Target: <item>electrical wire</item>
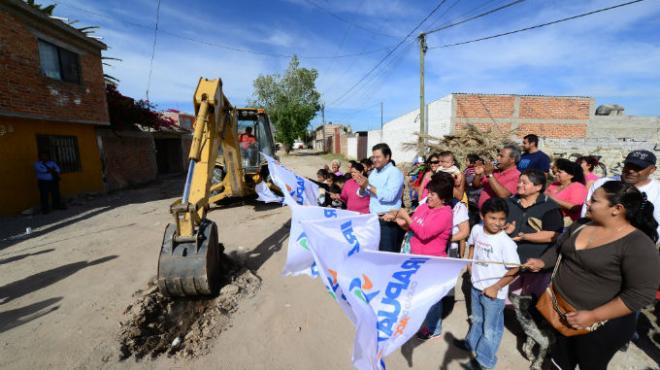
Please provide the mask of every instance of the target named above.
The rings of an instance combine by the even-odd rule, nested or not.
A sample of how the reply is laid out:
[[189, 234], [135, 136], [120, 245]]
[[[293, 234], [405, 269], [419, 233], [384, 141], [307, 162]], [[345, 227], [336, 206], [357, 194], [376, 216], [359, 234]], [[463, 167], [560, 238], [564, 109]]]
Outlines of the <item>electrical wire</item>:
[[[243, 53], [273, 57], [291, 59], [294, 55], [292, 54], [272, 53], [254, 49], [234, 47], [230, 45], [214, 42], [200, 40], [185, 36], [180, 34], [160, 29], [157, 31], [161, 36], [166, 35], [171, 37], [196, 43], [217, 48]], [[56, 4], [65, 6], [97, 17], [111, 20], [141, 28], [153, 29], [153, 26], [151, 26], [114, 17], [104, 14], [96, 12], [64, 2], [60, 0]], [[349, 58], [366, 55], [379, 53], [388, 50], [387, 48], [380, 48], [348, 54], [326, 56], [320, 55], [316, 56], [312, 55], [296, 55], [300, 59], [336, 59]]]
[[367, 78], [391, 55], [418, 29], [447, 1], [443, 0], [425, 17], [400, 41], [373, 67], [361, 78], [345, 92], [338, 98], [333, 101], [330, 105], [337, 103], [343, 99], [361, 83]]
[[424, 33], [428, 35], [446, 29], [463, 24], [476, 19], [486, 16], [505, 9], [520, 3], [524, 2], [526, 0], [518, 0], [511, 2], [483, 13], [477, 15], [457, 22], [452, 23], [433, 29]]
[[429, 47], [429, 49], [433, 49], [446, 48], [469, 44], [510, 35], [513, 34], [531, 30], [568, 21], [607, 11], [640, 2], [645, 0], [635, 0], [609, 7], [603, 8], [573, 16], [560, 19], [536, 25], [503, 33], [466, 41], [443, 45], [441, 46]]
[[333, 17], [343, 22], [362, 30], [373, 34], [393, 38], [399, 38], [400, 36], [393, 35], [372, 30], [361, 25], [357, 23], [352, 22], [342, 17], [328, 9], [323, 7], [314, 1], [312, 0], [306, 0], [304, 1], [327, 13]]
[[156, 17], [154, 29], [154, 33], [153, 42], [148, 75], [146, 93], [146, 100], [149, 101], [149, 94], [150, 88], [153, 69], [153, 64], [154, 62], [157, 43], [158, 30], [160, 14], [160, 8], [161, 0], [157, 0]]

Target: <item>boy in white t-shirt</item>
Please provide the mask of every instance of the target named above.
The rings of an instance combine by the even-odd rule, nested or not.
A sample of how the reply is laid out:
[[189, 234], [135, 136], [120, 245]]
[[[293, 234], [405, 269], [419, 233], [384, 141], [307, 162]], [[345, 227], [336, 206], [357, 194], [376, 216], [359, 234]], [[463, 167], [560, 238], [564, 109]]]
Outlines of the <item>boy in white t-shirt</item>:
[[[470, 265], [472, 282], [471, 297], [471, 325], [465, 341], [460, 341], [456, 343], [459, 347], [471, 351], [480, 368], [494, 368], [497, 360], [496, 354], [499, 347], [504, 328], [504, 321], [503, 312], [508, 291], [508, 286], [512, 281], [517, 273], [520, 262], [516, 244], [503, 230], [508, 213], [508, 207], [505, 200], [500, 198], [490, 198], [481, 208], [481, 216], [483, 223], [474, 226], [467, 243], [469, 247], [469, 258], [476, 260]], [[489, 261], [498, 263], [476, 262], [478, 261]], [[513, 265], [509, 266], [500, 263], [505, 263]]]

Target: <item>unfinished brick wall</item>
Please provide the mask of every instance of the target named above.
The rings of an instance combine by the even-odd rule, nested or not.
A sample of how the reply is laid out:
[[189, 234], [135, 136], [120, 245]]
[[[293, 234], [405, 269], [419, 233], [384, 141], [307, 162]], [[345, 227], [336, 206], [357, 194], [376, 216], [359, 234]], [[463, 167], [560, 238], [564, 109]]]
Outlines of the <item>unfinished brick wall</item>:
[[[109, 122], [101, 60], [101, 50], [62, 31], [52, 27], [48, 21], [36, 21], [0, 6], [0, 77], [0, 113], [16, 114], [53, 120], [104, 123]], [[60, 81], [46, 77], [41, 73], [37, 34], [32, 30], [71, 46], [71, 51], [79, 53], [81, 84]]]
[[514, 106], [515, 96], [488, 95], [470, 94], [471, 95], [456, 94], [456, 117], [463, 118], [511, 118], [514, 114]]
[[146, 183], [156, 179], [158, 172], [156, 159], [154, 138], [151, 134], [136, 132], [114, 132], [107, 129], [99, 129], [97, 133], [104, 167], [103, 174], [106, 190], [110, 191]]
[[593, 99], [587, 97], [533, 96], [506, 95], [466, 94], [454, 94], [454, 104], [452, 122], [455, 131], [461, 131], [467, 124], [471, 124], [485, 131], [494, 127], [504, 131], [516, 130], [516, 137], [521, 138], [528, 134], [533, 133], [543, 138], [583, 138], [587, 136], [588, 125], [592, 108]]

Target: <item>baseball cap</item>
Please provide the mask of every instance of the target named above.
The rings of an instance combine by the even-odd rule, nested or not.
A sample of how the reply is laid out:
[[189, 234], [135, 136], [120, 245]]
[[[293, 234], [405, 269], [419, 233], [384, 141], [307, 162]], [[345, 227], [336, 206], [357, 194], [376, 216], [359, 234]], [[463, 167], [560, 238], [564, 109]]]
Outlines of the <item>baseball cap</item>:
[[638, 166], [642, 168], [646, 168], [650, 166], [656, 166], [656, 156], [652, 152], [645, 150], [634, 150], [628, 154], [623, 163], [629, 163]]

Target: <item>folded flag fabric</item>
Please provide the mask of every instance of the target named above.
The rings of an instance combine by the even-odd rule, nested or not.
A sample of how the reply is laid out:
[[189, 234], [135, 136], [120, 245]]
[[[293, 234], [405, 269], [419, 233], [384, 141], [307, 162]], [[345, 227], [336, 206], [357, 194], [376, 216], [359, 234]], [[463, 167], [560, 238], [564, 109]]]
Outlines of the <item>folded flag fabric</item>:
[[255, 190], [258, 196], [257, 200], [267, 203], [273, 203], [271, 202], [282, 203], [284, 200], [284, 198], [278, 196], [272, 192], [265, 181], [262, 181], [255, 185]]
[[296, 204], [301, 205], [317, 205], [317, 199], [319, 195], [319, 186], [305, 178], [298, 176], [292, 171], [288, 169], [271, 157], [262, 153], [267, 160], [269, 172], [273, 183], [279, 187], [284, 195], [286, 205]]
[[[338, 209], [327, 208], [315, 206], [301, 206], [293, 203], [290, 207], [292, 214], [291, 224], [287, 252], [287, 259], [282, 274], [288, 276], [293, 276], [305, 274], [314, 277], [318, 276], [316, 269], [314, 258], [309, 249], [307, 234], [304, 231], [301, 224], [302, 221], [316, 220], [331, 220], [341, 218], [359, 216], [360, 214], [355, 212]], [[379, 226], [376, 216], [371, 217], [365, 217], [356, 219], [358, 237], [366, 248], [371, 249], [378, 249], [380, 235]], [[361, 233], [363, 229], [362, 224], [368, 225], [370, 231], [367, 233]]]

